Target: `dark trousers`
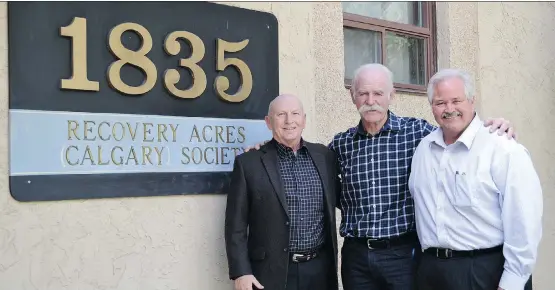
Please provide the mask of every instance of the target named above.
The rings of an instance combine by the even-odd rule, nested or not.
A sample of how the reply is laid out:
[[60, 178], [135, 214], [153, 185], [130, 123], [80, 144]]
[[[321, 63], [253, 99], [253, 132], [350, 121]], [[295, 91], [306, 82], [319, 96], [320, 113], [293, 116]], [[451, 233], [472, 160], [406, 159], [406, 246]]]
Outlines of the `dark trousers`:
[[[438, 258], [432, 255], [426, 253], [422, 253], [417, 275], [417, 279], [418, 289], [427, 290], [497, 290], [504, 268], [505, 259], [501, 250], [497, 252], [484, 254], [472, 257], [459, 257], [446, 259]], [[530, 278], [525, 286], [524, 290], [532, 290], [532, 283]]]
[[416, 263], [413, 257], [413, 251], [416, 244], [409, 243], [384, 249], [370, 249], [363, 243], [349, 239], [345, 239], [342, 250], [341, 265], [342, 282], [345, 290], [414, 290]]
[[329, 275], [336, 275], [333, 264], [333, 257], [327, 252], [329, 251], [322, 250], [317, 257], [309, 261], [296, 263], [296, 262], [289, 261], [286, 290], [337, 290], [337, 288], [334, 289], [329, 281]]

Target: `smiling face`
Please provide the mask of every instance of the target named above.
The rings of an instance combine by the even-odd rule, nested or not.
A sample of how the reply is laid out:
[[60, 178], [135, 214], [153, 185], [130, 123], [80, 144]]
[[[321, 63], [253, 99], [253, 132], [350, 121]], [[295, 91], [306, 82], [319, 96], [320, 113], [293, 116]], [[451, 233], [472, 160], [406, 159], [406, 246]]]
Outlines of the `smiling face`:
[[435, 119], [445, 133], [451, 136], [455, 136], [458, 138], [470, 123], [474, 117], [474, 99], [470, 100], [469, 101], [465, 93], [464, 81], [462, 79], [455, 77], [450, 77], [436, 84], [432, 101], [432, 110]]
[[301, 135], [305, 127], [306, 117], [301, 102], [297, 97], [290, 95], [280, 95], [271, 103], [269, 113], [265, 118], [266, 123], [269, 129], [272, 131], [274, 139], [280, 143], [290, 147], [296, 146], [300, 143]]

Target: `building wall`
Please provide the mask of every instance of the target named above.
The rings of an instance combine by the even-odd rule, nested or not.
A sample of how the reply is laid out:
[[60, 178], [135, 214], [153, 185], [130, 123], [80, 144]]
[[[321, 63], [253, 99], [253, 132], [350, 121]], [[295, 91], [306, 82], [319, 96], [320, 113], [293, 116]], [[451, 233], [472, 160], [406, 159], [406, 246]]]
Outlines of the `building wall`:
[[[10, 196], [8, 179], [8, 121], [7, 4], [2, 2], [0, 9], [0, 150], [0, 289], [91, 289], [233, 289], [228, 279], [223, 236], [223, 222], [226, 197], [222, 195], [180, 196], [30, 203], [19, 203]], [[555, 172], [548, 164], [555, 151], [550, 144], [550, 134], [534, 134], [550, 123], [555, 86], [554, 59], [550, 52], [555, 50], [554, 4], [548, 3], [437, 3], [439, 68], [456, 67], [467, 69], [476, 75], [479, 94], [479, 112], [485, 117], [502, 116], [512, 121], [519, 133], [519, 140], [529, 148], [543, 183], [545, 199], [544, 239], [540, 251], [541, 255], [535, 277], [535, 289], [549, 289], [549, 262], [555, 259], [555, 251], [547, 245], [555, 243], [555, 196], [552, 189]], [[302, 97], [309, 121], [304, 135], [308, 140], [327, 143], [334, 134], [356, 124], [358, 115], [343, 84], [344, 65], [343, 60], [342, 12], [340, 3], [319, 3], [244, 2], [225, 4], [274, 13], [279, 20], [280, 91], [293, 93]], [[391, 107], [399, 115], [422, 117], [433, 121], [426, 96], [399, 94]]]

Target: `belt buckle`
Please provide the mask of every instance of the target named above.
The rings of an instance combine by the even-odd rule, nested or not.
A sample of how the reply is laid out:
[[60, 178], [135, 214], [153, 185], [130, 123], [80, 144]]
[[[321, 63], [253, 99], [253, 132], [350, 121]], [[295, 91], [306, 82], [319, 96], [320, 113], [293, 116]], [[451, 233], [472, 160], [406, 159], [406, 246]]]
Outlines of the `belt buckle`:
[[[312, 260], [310, 259], [316, 258], [317, 254], [315, 253], [311, 254], [293, 254], [292, 257], [292, 261], [296, 263], [302, 262], [306, 262]], [[300, 261], [299, 258], [302, 258]]]
[[371, 242], [377, 241], [377, 239], [367, 239], [367, 245], [368, 249], [373, 250], [371, 249], [376, 249], [371, 246]]
[[[441, 249], [441, 252], [439, 248], [437, 248], [436, 251], [436, 257], [446, 259], [451, 258], [453, 257], [452, 252], [452, 250], [448, 249]], [[440, 254], [442, 251], [445, 256], [443, 257], [441, 257]]]
[[[292, 261], [297, 263], [302, 262], [306, 262], [312, 259], [313, 257], [309, 254], [293, 254], [292, 259]], [[301, 258], [301, 260], [298, 259]]]

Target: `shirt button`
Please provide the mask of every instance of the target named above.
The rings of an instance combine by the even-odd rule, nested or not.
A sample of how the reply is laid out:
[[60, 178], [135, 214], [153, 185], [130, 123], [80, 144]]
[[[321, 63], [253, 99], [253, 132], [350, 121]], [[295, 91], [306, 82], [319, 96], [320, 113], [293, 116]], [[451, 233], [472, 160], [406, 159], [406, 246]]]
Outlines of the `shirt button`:
[[372, 206], [375, 210], [376, 206], [376, 205], [372, 205]]
[[373, 180], [372, 185], [375, 185], [375, 182]]
[[287, 248], [284, 248], [283, 251], [286, 252], [287, 252]]
[[370, 161], [373, 162], [374, 160], [372, 157]]
[[285, 225], [289, 226], [290, 223], [288, 222], [286, 222]]
[[303, 219], [305, 218], [300, 218], [301, 221], [305, 220]]

